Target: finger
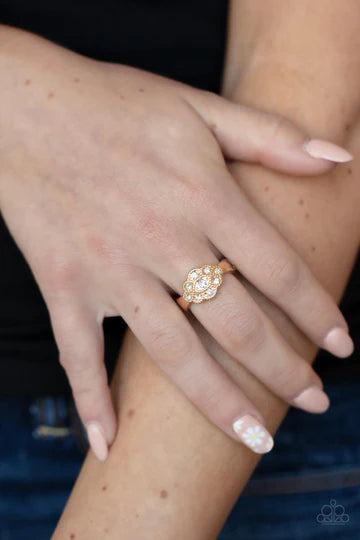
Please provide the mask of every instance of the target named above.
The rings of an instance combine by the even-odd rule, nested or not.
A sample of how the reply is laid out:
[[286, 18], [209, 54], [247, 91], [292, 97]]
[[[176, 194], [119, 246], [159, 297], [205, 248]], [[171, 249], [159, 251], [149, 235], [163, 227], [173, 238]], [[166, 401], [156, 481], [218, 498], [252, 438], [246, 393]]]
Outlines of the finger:
[[[162, 284], [154, 278], [148, 278], [141, 282], [127, 294], [121, 294], [121, 300], [118, 308], [130, 328], [156, 363], [174, 382], [208, 419], [235, 440], [240, 440], [257, 453], [264, 453], [272, 449], [272, 438], [263, 425], [263, 419], [260, 413], [218, 363], [209, 355], [184, 314], [165, 290]], [[254, 431], [254, 439], [248, 434]]]
[[334, 163], [351, 161], [353, 157], [350, 153], [341, 147], [328, 141], [317, 139], [312, 139], [293, 123], [282, 116], [232, 102], [212, 93], [195, 90], [187, 94], [187, 100], [198, 112], [212, 130], [227, 158], [257, 163], [285, 173], [301, 175], [309, 175], [322, 174], [328, 171], [333, 167]]
[[[337, 356], [346, 357], [353, 352], [353, 343], [348, 333], [348, 326], [335, 301], [318, 281], [304, 262], [285, 240], [250, 203], [241, 193], [235, 184], [224, 180], [222, 187], [222, 195], [225, 201], [219, 201], [219, 206], [213, 205], [211, 218], [205, 211], [203, 229], [207, 231], [209, 240], [235, 265], [245, 278], [261, 291], [264, 295], [278, 305], [313, 342]], [[225, 216], [221, 208], [227, 208]]]
[[59, 359], [68, 376], [79, 415], [87, 431], [89, 443], [97, 458], [103, 461], [107, 458], [109, 445], [113, 442], [116, 432], [117, 423], [107, 379], [106, 369], [104, 363], [104, 353], [103, 330], [101, 324], [96, 321], [96, 316], [84, 307], [74, 303], [74, 299], [66, 302], [57, 303], [50, 312], [53, 330], [59, 351]]
[[[322, 390], [321, 380], [308, 363], [292, 349], [276, 327], [260, 308], [239, 280], [232, 275], [223, 275], [221, 284], [214, 299], [197, 304], [191, 302], [190, 309], [199, 321], [214, 338], [232, 357], [240, 362], [274, 393], [289, 403], [310, 412], [324, 412], [329, 406], [329, 399]], [[205, 268], [207, 264], [218, 264], [210, 248], [204, 249], [203, 244], [194, 249], [194, 253], [203, 253], [202, 261], [206, 261], [205, 265], [194, 265], [193, 268]], [[181, 294], [183, 292], [179, 270], [173, 268], [168, 274], [168, 284]], [[180, 271], [184, 281], [191, 268], [189, 257], [185, 254], [176, 260], [183, 260], [184, 272]], [[220, 278], [209, 273], [208, 276], [211, 282]], [[210, 282], [206, 288], [211, 290], [212, 286]], [[195, 281], [192, 291], [197, 286]]]
[[325, 412], [329, 405], [329, 399], [322, 389], [322, 383], [319, 377], [305, 360], [295, 352], [283, 337], [277, 328], [259, 307], [245, 288], [234, 275], [223, 275], [223, 283], [214, 299], [200, 304], [191, 304], [191, 310], [198, 320], [217, 341], [232, 357], [240, 362], [268, 388], [275, 394], [290, 404], [313, 413]]

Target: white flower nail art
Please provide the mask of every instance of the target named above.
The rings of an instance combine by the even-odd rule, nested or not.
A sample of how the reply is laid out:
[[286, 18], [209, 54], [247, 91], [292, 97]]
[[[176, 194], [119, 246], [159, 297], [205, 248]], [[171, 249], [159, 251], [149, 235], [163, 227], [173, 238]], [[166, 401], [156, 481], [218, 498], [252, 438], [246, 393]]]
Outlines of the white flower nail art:
[[253, 447], [258, 446], [262, 443], [265, 436], [265, 432], [263, 430], [259, 425], [256, 425], [252, 427], [248, 427], [241, 435], [247, 445]]
[[253, 451], [259, 454], [262, 454], [270, 451], [273, 446], [273, 439], [266, 429], [255, 418], [250, 415], [246, 415], [236, 420], [233, 424], [233, 429], [241, 441]]

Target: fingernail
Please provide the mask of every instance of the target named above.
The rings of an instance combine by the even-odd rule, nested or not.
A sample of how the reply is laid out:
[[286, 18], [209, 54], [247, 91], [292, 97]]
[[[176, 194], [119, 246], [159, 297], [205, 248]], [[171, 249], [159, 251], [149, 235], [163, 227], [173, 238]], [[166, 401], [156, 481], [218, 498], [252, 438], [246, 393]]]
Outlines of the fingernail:
[[318, 139], [313, 139], [306, 142], [303, 147], [304, 151], [314, 158], [320, 158], [328, 160], [334, 162], [346, 162], [350, 161], [354, 159], [353, 155], [343, 148], [333, 143], [326, 141]]
[[323, 348], [327, 350], [334, 355], [342, 358], [350, 356], [354, 350], [354, 344], [349, 334], [345, 329], [340, 327], [336, 327], [329, 332], [325, 338], [323, 342]]
[[269, 433], [261, 423], [259, 423], [257, 419], [250, 415], [245, 415], [234, 421], [232, 428], [240, 440], [254, 452], [259, 454], [263, 454], [268, 452], [272, 449], [274, 444], [272, 436]]
[[330, 402], [328, 397], [318, 386], [313, 386], [306, 389], [300, 393], [297, 397], [293, 399], [293, 403], [297, 406], [309, 412], [318, 413], [324, 412], [329, 408]]
[[91, 422], [86, 425], [89, 443], [96, 457], [101, 461], [106, 461], [108, 454], [108, 448], [105, 436], [103, 430], [99, 424], [95, 422]]

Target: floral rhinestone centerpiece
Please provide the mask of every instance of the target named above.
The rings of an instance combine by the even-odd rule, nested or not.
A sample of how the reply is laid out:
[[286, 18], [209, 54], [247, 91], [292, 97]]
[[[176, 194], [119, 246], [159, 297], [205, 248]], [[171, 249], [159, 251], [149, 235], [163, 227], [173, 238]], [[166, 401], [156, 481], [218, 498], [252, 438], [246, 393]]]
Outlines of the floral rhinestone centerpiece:
[[200, 303], [215, 296], [218, 288], [221, 284], [223, 271], [219, 266], [205, 265], [201, 268], [194, 268], [189, 272], [186, 280], [183, 285], [184, 292], [182, 297], [188, 302]]

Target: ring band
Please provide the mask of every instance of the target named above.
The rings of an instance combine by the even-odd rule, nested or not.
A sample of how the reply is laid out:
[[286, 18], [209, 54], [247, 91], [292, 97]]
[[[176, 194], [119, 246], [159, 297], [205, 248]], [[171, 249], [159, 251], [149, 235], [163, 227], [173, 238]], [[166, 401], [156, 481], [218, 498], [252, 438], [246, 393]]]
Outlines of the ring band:
[[226, 259], [224, 258], [216, 265], [207, 264], [199, 268], [193, 268], [189, 271], [186, 279], [183, 284], [184, 295], [178, 297], [176, 301], [186, 312], [189, 308], [191, 303], [201, 303], [212, 298], [216, 295], [218, 289], [222, 283], [222, 274], [231, 273], [235, 271], [235, 267]]

